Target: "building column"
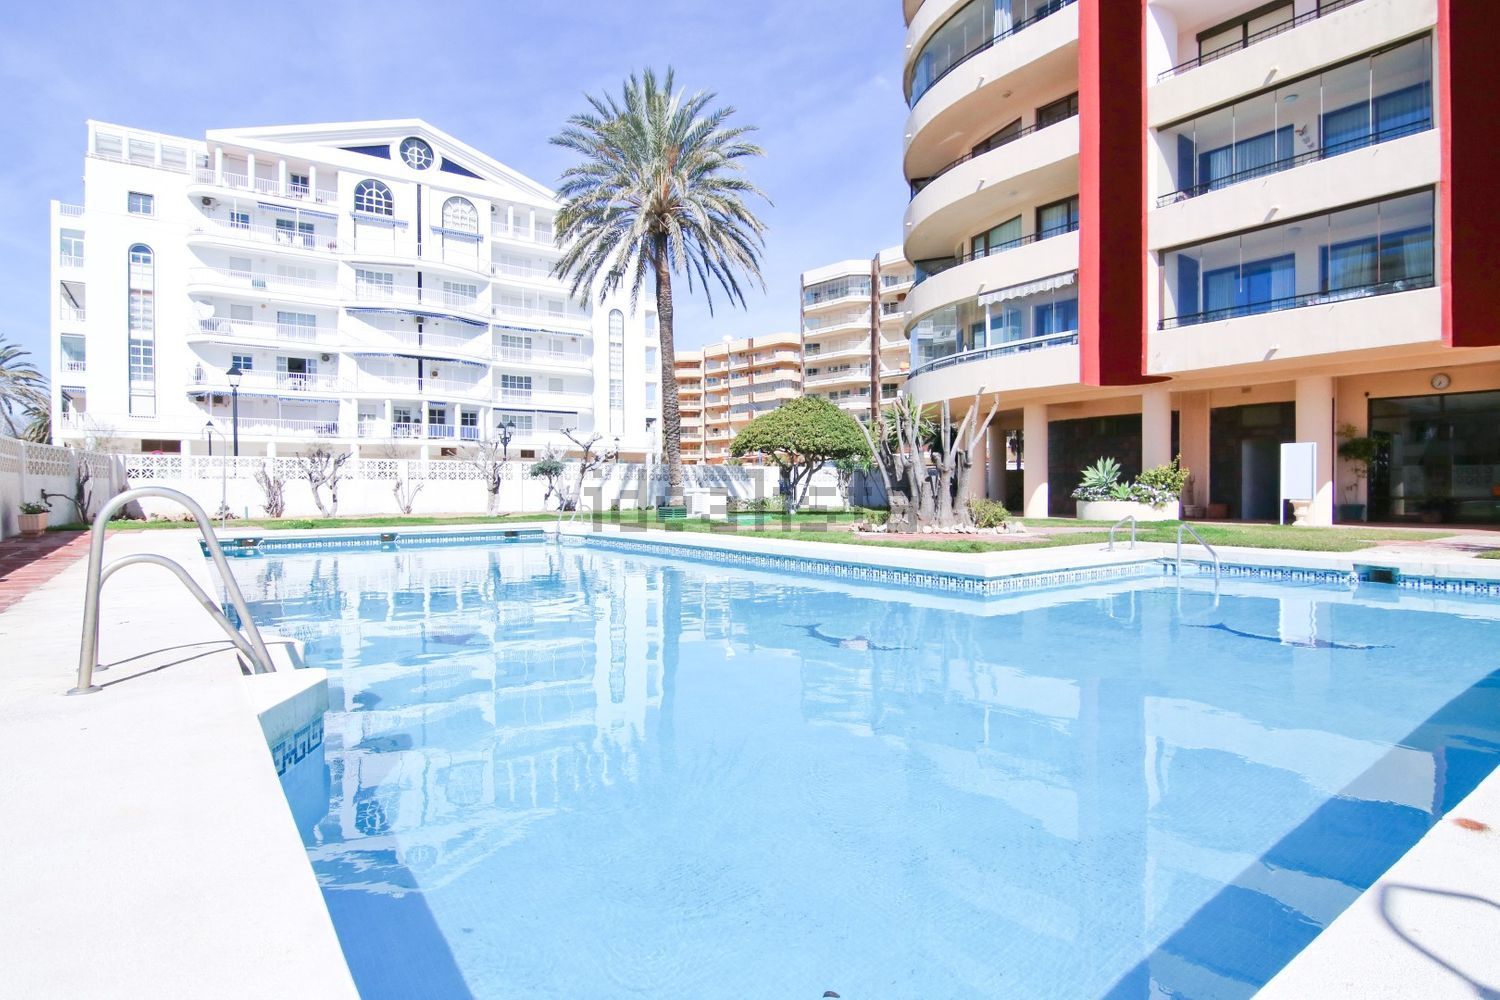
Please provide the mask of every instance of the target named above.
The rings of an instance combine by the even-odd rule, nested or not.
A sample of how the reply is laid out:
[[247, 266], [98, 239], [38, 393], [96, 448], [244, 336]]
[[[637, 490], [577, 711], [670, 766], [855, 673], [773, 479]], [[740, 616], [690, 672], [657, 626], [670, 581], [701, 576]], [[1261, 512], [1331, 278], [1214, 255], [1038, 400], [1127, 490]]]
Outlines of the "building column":
[[213, 167], [215, 182], [222, 184], [223, 178], [223, 152], [222, 147], [216, 147], [214, 151]]
[[247, 184], [252, 193], [255, 191], [256, 177], [256, 161], [253, 153], [248, 153], [246, 157], [246, 172]]
[[317, 184], [317, 168], [315, 164], [309, 166], [307, 175], [308, 179], [308, 188], [307, 197], [311, 200], [316, 200]]
[[1211, 413], [1209, 392], [1187, 392], [1179, 395], [1180, 429], [1180, 448], [1184, 467], [1190, 471], [1190, 491], [1184, 498], [1185, 504], [1207, 507], [1210, 496], [1210, 435]]
[[988, 427], [988, 453], [990, 458], [986, 488], [989, 498], [998, 502], [1004, 502], [1006, 494], [1006, 478], [1008, 455], [1006, 447], [1006, 435], [998, 414]]
[[1142, 470], [1170, 463], [1173, 457], [1172, 452], [1171, 429], [1172, 417], [1171, 390], [1165, 385], [1155, 385], [1145, 389], [1142, 394], [1141, 428], [1142, 438]]
[[277, 192], [285, 197], [287, 190], [287, 167], [285, 159], [282, 159], [277, 161]]
[[1295, 417], [1297, 442], [1316, 444], [1315, 496], [1308, 508], [1305, 523], [1314, 526], [1327, 526], [1333, 523], [1335, 488], [1333, 477], [1336, 446], [1334, 432], [1334, 380], [1328, 376], [1315, 376], [1296, 379]]
[[1032, 518], [1043, 518], [1049, 516], [1048, 411], [1046, 404], [1027, 404], [1023, 411], [1023, 423], [1024, 445], [1023, 502], [1024, 516]]

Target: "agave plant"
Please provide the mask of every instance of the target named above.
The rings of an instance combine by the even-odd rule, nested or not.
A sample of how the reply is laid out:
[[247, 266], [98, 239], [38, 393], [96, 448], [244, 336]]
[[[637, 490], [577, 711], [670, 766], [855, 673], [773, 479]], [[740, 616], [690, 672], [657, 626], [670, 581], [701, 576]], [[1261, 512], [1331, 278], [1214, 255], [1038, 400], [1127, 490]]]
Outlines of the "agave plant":
[[1119, 483], [1121, 467], [1118, 461], [1107, 457], [1100, 457], [1095, 463], [1083, 470], [1080, 483], [1073, 495], [1075, 499], [1090, 500], [1099, 500], [1111, 498], [1112, 492]]

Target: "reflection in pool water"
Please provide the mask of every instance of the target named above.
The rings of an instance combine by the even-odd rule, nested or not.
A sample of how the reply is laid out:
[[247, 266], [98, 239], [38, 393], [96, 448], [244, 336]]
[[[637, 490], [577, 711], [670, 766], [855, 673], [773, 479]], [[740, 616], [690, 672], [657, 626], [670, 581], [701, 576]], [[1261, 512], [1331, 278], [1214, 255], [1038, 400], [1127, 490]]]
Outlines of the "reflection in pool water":
[[308, 661], [331, 669], [324, 759], [289, 771], [286, 784], [348, 959], [364, 996], [811, 998], [831, 989], [846, 998], [1249, 996], [1493, 768], [1500, 745], [1500, 687], [1493, 603], [1395, 591], [1229, 583], [1219, 607], [1154, 578], [986, 602], [535, 544], [263, 559], [235, 564], [259, 623], [306, 640]]

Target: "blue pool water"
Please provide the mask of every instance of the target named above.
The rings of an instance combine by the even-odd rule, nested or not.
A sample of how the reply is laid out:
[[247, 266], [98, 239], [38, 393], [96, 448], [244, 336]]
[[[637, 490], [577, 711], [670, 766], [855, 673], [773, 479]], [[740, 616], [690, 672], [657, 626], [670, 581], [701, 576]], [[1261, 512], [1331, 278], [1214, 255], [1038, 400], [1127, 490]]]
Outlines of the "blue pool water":
[[987, 601], [544, 544], [271, 557], [234, 563], [258, 623], [306, 639], [309, 662], [331, 669], [324, 749], [288, 771], [286, 784], [355, 979], [365, 997], [657, 998], [922, 998], [1241, 998], [1251, 995], [1496, 765], [1500, 747], [1500, 629], [1495, 601], [1397, 591], [1229, 582], [1217, 607], [1200, 581], [1181, 591], [1161, 576]]

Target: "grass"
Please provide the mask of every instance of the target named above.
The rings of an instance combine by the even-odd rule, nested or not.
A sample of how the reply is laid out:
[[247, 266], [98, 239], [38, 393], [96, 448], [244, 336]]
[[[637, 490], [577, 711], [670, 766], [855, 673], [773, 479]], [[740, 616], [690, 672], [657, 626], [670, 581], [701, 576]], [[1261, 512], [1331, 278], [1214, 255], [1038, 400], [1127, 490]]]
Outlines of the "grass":
[[1500, 559], [1500, 549], [1493, 549], [1478, 554], [1478, 558], [1485, 559]]
[[[695, 520], [657, 522], [654, 515], [628, 511], [581, 515], [579, 520], [689, 532], [962, 553], [986, 553], [1106, 543], [1108, 523], [1059, 518], [1025, 519], [1027, 526], [1095, 529], [1024, 539], [987, 536], [958, 539], [891, 539], [876, 535], [857, 535], [840, 529], [864, 513], [801, 513], [789, 519], [779, 514], [766, 514], [763, 521], [743, 521], [733, 524]], [[1449, 536], [1448, 531], [1418, 531], [1359, 526], [1315, 528], [1274, 525], [1194, 522], [1193, 527], [1212, 545], [1299, 551], [1356, 552], [1388, 540], [1427, 540]], [[255, 519], [230, 521], [231, 529], [259, 528], [284, 530], [361, 527], [380, 528], [490, 524], [496, 525], [555, 520], [556, 513], [529, 513], [497, 516], [387, 516], [297, 519]], [[1139, 541], [1175, 543], [1179, 521], [1143, 523], [1136, 534]], [[112, 527], [121, 530], [167, 530], [193, 527], [188, 521], [118, 521]], [[1482, 554], [1481, 558], [1500, 558], [1500, 551]], [[56, 530], [77, 530], [83, 526], [59, 526]]]

